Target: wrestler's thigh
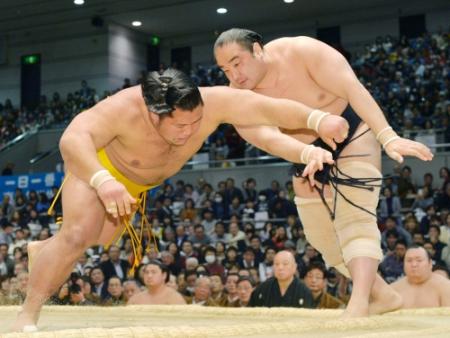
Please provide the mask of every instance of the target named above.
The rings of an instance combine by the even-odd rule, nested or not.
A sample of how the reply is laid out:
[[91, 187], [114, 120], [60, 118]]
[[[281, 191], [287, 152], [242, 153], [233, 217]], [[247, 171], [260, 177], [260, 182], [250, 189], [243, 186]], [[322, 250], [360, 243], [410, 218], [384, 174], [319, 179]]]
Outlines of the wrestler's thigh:
[[109, 216], [105, 218], [102, 230], [99, 236], [96, 244], [99, 245], [105, 245], [103, 246], [109, 245], [115, 243], [119, 238], [122, 233], [124, 226], [120, 219], [114, 219], [113, 217]]
[[87, 183], [81, 180], [72, 174], [69, 174], [64, 184], [62, 192], [63, 225], [60, 231], [61, 234], [67, 234], [70, 236], [78, 236], [80, 240], [86, 241], [90, 245], [95, 244], [101, 232], [105, 217], [105, 210], [95, 190], [90, 187]]
[[[303, 198], [309, 198], [313, 199], [320, 198], [320, 196], [316, 189], [311, 186], [308, 180], [301, 178], [293, 176], [293, 183], [294, 189], [296, 196]], [[328, 184], [323, 187], [324, 197], [327, 198], [332, 198], [332, 193]], [[322, 189], [322, 183], [316, 181], [316, 186]]]
[[[374, 133], [371, 130], [366, 133], [360, 137], [349, 143], [344, 149], [341, 154], [337, 164], [346, 162], [355, 160], [369, 163], [375, 166], [379, 170], [381, 170], [381, 149], [380, 145], [377, 141]], [[353, 137], [357, 136], [369, 128], [366, 123], [362, 123], [357, 129]], [[353, 157], [344, 158], [349, 155]], [[353, 156], [357, 156], [356, 158]]]

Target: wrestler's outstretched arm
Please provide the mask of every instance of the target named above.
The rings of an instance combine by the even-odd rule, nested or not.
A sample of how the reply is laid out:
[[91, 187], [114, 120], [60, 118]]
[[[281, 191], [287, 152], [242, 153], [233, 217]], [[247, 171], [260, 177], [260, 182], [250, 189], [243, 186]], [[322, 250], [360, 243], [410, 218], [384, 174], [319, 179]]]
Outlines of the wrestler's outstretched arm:
[[[121, 92], [100, 102], [93, 107], [81, 113], [75, 117], [63, 133], [59, 143], [60, 150], [67, 170], [82, 180], [89, 184], [93, 175], [102, 171], [105, 172], [105, 168], [100, 163], [97, 157], [97, 150], [103, 148], [108, 144], [116, 137], [120, 136], [119, 126], [123, 125], [123, 121], [120, 119], [121, 113], [128, 110], [132, 104]], [[131, 205], [136, 202], [121, 183], [105, 176], [102, 179], [101, 185], [95, 188], [107, 211], [115, 217], [122, 215], [131, 213]]]
[[298, 102], [286, 99], [279, 99], [266, 96], [247, 90], [237, 89], [221, 86], [201, 88], [202, 96], [205, 102], [205, 106], [209, 110], [213, 109], [216, 116], [221, 119], [218, 123], [228, 123], [236, 125], [261, 125], [281, 127], [285, 129], [304, 129], [308, 128], [315, 129], [323, 140], [334, 149], [336, 146], [335, 142], [342, 142], [347, 136], [349, 127], [347, 121], [340, 116], [332, 115], [316, 110]]
[[430, 150], [423, 144], [399, 137], [394, 139], [396, 135], [393, 131], [388, 129], [389, 125], [382, 111], [369, 92], [360, 82], [344, 57], [336, 50], [326, 44], [314, 39], [306, 37], [299, 37], [294, 40], [294, 47], [306, 65], [309, 73], [319, 86], [348, 101], [354, 110], [378, 137], [377, 138], [384, 146], [386, 153], [393, 159], [401, 163], [403, 160], [403, 156], [414, 156], [422, 160], [427, 161], [431, 160], [433, 156]]
[[282, 133], [278, 127], [262, 126], [255, 127], [235, 126], [239, 134], [248, 142], [270, 154], [284, 159], [293, 163], [303, 163], [307, 165], [301, 176], [308, 178], [312, 187], [315, 184], [314, 175], [317, 170], [322, 170], [324, 163], [330, 164], [334, 163], [331, 152], [315, 146], [305, 144], [288, 135]]

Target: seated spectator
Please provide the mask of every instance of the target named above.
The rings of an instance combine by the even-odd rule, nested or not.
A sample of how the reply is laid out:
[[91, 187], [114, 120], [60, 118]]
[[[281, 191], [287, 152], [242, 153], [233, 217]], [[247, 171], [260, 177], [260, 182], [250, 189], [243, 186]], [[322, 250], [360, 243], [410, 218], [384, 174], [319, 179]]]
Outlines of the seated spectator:
[[387, 247], [386, 239], [386, 235], [388, 231], [395, 230], [397, 232], [399, 239], [403, 240], [409, 247], [412, 243], [412, 238], [410, 233], [401, 226], [397, 225], [397, 221], [395, 218], [388, 216], [385, 221], [385, 229], [382, 233], [381, 235], [382, 239], [382, 246]]
[[90, 278], [92, 286], [92, 293], [96, 294], [103, 301], [108, 297], [107, 284], [106, 282], [105, 284], [105, 278], [104, 274], [102, 270], [99, 266], [92, 268], [90, 275]]
[[400, 221], [401, 211], [402, 206], [401, 205], [399, 197], [392, 194], [392, 191], [386, 186], [383, 191], [383, 198], [380, 199], [380, 207], [379, 216], [384, 220], [390, 216], [394, 218], [398, 221]]
[[244, 269], [254, 268], [258, 268], [258, 263], [255, 259], [255, 254], [253, 248], [249, 247], [247, 247], [244, 252], [242, 256], [242, 259], [239, 259], [238, 263], [241, 268]]
[[436, 213], [436, 209], [434, 205], [430, 205], [426, 210], [425, 209], [426, 215], [421, 218], [420, 223], [420, 232], [424, 234], [427, 234], [429, 230], [429, 227], [434, 219], [435, 219], [437, 215]]
[[412, 203], [411, 197], [416, 193], [416, 187], [412, 180], [412, 175], [411, 177], [412, 169], [408, 166], [404, 166], [401, 171], [401, 175], [398, 180], [398, 194], [400, 198], [402, 206], [409, 207]]
[[211, 240], [211, 243], [215, 245], [216, 243], [220, 241], [224, 243], [230, 242], [229, 241], [231, 236], [230, 235], [225, 233], [225, 226], [223, 222], [217, 222], [214, 227], [214, 230], [211, 236], [210, 235]]
[[[409, 232], [412, 237], [413, 235], [413, 234], [418, 232], [420, 231], [419, 224], [415, 216], [411, 215], [406, 217], [404, 223], [404, 228]], [[413, 240], [414, 242], [414, 239]]]
[[147, 290], [137, 293], [128, 300], [127, 305], [140, 304], [166, 305], [187, 304], [181, 295], [181, 294], [165, 284], [169, 281], [170, 275], [168, 268], [157, 260], [152, 260], [144, 267], [144, 283], [147, 288]]
[[229, 215], [233, 215], [233, 214], [241, 216], [243, 211], [244, 207], [241, 203], [239, 197], [235, 196], [231, 201], [231, 205], [230, 203], [228, 213]]
[[437, 208], [437, 210], [440, 210], [446, 208], [450, 205], [450, 181], [445, 184], [445, 190], [437, 196], [435, 200], [435, 204]]
[[276, 252], [274, 248], [267, 248], [264, 254], [264, 258], [263, 262], [259, 264], [259, 276], [260, 282], [264, 282], [269, 278], [273, 277], [273, 263]]
[[108, 281], [108, 291], [109, 297], [105, 300], [104, 304], [105, 306], [109, 306], [124, 305], [125, 303], [124, 292], [121, 279], [116, 276], [112, 276]]
[[387, 283], [391, 283], [393, 282], [403, 275], [403, 262], [407, 246], [405, 242], [399, 239], [396, 244], [394, 253], [386, 255], [379, 267], [382, 274]]
[[206, 262], [205, 267], [209, 275], [219, 275], [223, 277], [225, 273], [225, 271], [224, 266], [219, 263], [216, 258], [216, 250], [213, 246], [209, 246], [205, 249], [204, 254], [205, 260]]
[[295, 275], [297, 269], [297, 265], [293, 256], [290, 252], [284, 251], [277, 253], [274, 259], [274, 277], [268, 279], [257, 287], [252, 293], [248, 306], [253, 307], [259, 307], [263, 306], [272, 307], [298, 307], [313, 308], [313, 299], [310, 291]]
[[430, 206], [434, 203], [433, 193], [432, 189], [428, 186], [424, 186], [423, 188], [419, 189], [418, 194], [417, 192], [416, 198], [411, 207], [412, 210], [419, 208], [424, 211]]
[[264, 259], [264, 254], [262, 250], [262, 246], [260, 237], [257, 235], [252, 235], [250, 238], [250, 246], [253, 250], [255, 255], [256, 264], [257, 263], [259, 267], [259, 265]]
[[135, 294], [136, 294], [140, 291], [139, 287], [136, 281], [134, 280], [126, 280], [123, 284], [123, 290], [124, 300], [126, 304]]
[[233, 303], [237, 301], [238, 299], [237, 286], [237, 282], [239, 279], [239, 275], [236, 273], [232, 273], [230, 272], [227, 274], [225, 286], [226, 296], [227, 294], [226, 300], [224, 304], [224, 306], [231, 307], [233, 307]]
[[299, 259], [295, 256], [293, 257], [296, 261], [299, 276], [302, 278], [304, 277], [306, 271], [306, 267], [312, 262], [315, 261], [319, 261], [323, 262], [323, 261], [318, 251], [309, 243], [308, 242], [305, 246], [305, 250], [303, 254], [301, 255]]
[[345, 304], [339, 299], [334, 297], [326, 291], [327, 287], [327, 277], [326, 275], [327, 271], [325, 265], [321, 263], [317, 262], [311, 262], [306, 269], [306, 274], [304, 280], [306, 285], [310, 290], [312, 294], [313, 300], [313, 306], [318, 309], [327, 309], [344, 308]]
[[189, 304], [207, 306], [218, 306], [211, 297], [212, 291], [212, 287], [210, 277], [203, 276], [196, 279], [194, 293], [192, 297], [186, 297], [186, 303]]
[[219, 306], [226, 306], [227, 299], [227, 295], [224, 291], [224, 287], [222, 279], [222, 276], [218, 274], [212, 274], [211, 276], [210, 274], [211, 286], [211, 299]]
[[238, 299], [230, 306], [235, 307], [247, 307], [250, 301], [253, 292], [255, 288], [255, 283], [251, 277], [247, 277], [243, 276], [238, 279], [237, 284], [237, 289]]
[[425, 240], [423, 245], [424, 249], [428, 252], [431, 258], [433, 267], [434, 266], [437, 265], [445, 265], [445, 263], [441, 261], [441, 257], [436, 255], [436, 251], [434, 245], [434, 244], [427, 240]]
[[205, 228], [201, 225], [199, 224], [195, 226], [193, 235], [189, 237], [189, 239], [193, 245], [193, 246], [198, 248], [204, 245], [208, 245], [212, 242], [209, 236], [205, 234]]
[[245, 234], [241, 229], [240, 231], [239, 226], [237, 222], [234, 221], [229, 223], [229, 235], [230, 235], [229, 239], [228, 244], [230, 247], [234, 247], [238, 249], [244, 248], [245, 246]]
[[182, 256], [186, 259], [192, 257], [196, 257], [197, 255], [198, 254], [194, 251], [192, 243], [190, 240], [185, 240], [182, 245], [182, 250], [180, 254]]
[[428, 232], [428, 236], [427, 236], [430, 242], [432, 243], [435, 250], [435, 255], [439, 260], [442, 254], [442, 250], [448, 245], [440, 241], [440, 237], [441, 233], [440, 227], [436, 225], [431, 225]]
[[442, 242], [447, 244], [447, 246], [450, 246], [450, 213], [447, 213], [444, 224], [440, 226], [440, 235], [439, 240]]
[[197, 216], [197, 211], [194, 206], [194, 201], [191, 199], [187, 199], [184, 204], [184, 208], [180, 211], [179, 218], [183, 220], [189, 219], [190, 221], [194, 221]]
[[202, 219], [201, 225], [204, 227], [206, 235], [210, 236], [214, 233], [215, 229], [215, 224], [216, 226], [217, 221], [214, 217], [214, 213], [212, 209], [205, 208], [203, 211], [202, 215], [203, 221]]
[[174, 256], [168, 251], [162, 251], [161, 253], [160, 251], [161, 258], [161, 262], [168, 268], [170, 273], [177, 276], [180, 270], [176, 263], [175, 262]]
[[108, 259], [100, 264], [100, 268], [101, 268], [104, 274], [106, 281], [113, 276], [117, 276], [123, 281], [126, 277], [128, 273], [130, 266], [127, 260], [120, 259], [120, 251], [119, 247], [115, 245], [110, 245], [108, 252]]
[[70, 304], [80, 306], [84, 306], [95, 305], [94, 303], [87, 299], [86, 298], [83, 292], [81, 287], [77, 284], [72, 284], [68, 289], [69, 294]]
[[432, 264], [429, 252], [422, 247], [410, 247], [405, 254], [405, 274], [407, 275], [391, 285], [403, 298], [403, 308], [443, 307], [450, 306], [450, 281], [439, 275], [432, 272]]

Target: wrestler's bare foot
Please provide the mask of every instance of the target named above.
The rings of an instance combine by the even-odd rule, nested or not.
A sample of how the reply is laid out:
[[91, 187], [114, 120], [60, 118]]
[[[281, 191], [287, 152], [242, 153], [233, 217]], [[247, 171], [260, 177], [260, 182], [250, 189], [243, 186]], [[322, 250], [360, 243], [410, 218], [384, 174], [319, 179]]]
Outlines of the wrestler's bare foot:
[[347, 307], [343, 313], [342, 312], [341, 318], [351, 318], [368, 317], [369, 315], [369, 304], [367, 301], [363, 301], [351, 299]]
[[396, 291], [389, 287], [390, 288], [385, 288], [384, 292], [381, 293], [379, 297], [375, 298], [370, 302], [369, 307], [369, 314], [371, 315], [382, 314], [388, 312], [394, 311], [401, 308], [403, 304], [403, 300], [401, 296]]
[[28, 314], [23, 311], [20, 311], [15, 321], [11, 327], [11, 331], [14, 332], [27, 332], [36, 331], [37, 317], [37, 315]]

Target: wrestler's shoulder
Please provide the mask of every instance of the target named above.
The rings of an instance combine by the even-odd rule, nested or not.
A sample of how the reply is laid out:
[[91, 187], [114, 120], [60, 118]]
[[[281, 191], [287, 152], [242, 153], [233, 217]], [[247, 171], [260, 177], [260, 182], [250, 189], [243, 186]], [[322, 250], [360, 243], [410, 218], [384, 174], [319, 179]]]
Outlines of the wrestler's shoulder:
[[431, 276], [430, 281], [433, 287], [445, 289], [450, 288], [450, 280], [442, 276], [435, 273], [432, 273], [432, 278]]
[[306, 36], [296, 36], [294, 37], [284, 37], [273, 40], [266, 44], [265, 47], [269, 50], [280, 50], [285, 51], [291, 49], [297, 50], [299, 48], [307, 48], [311, 47], [316, 46], [321, 43], [319, 40]]

